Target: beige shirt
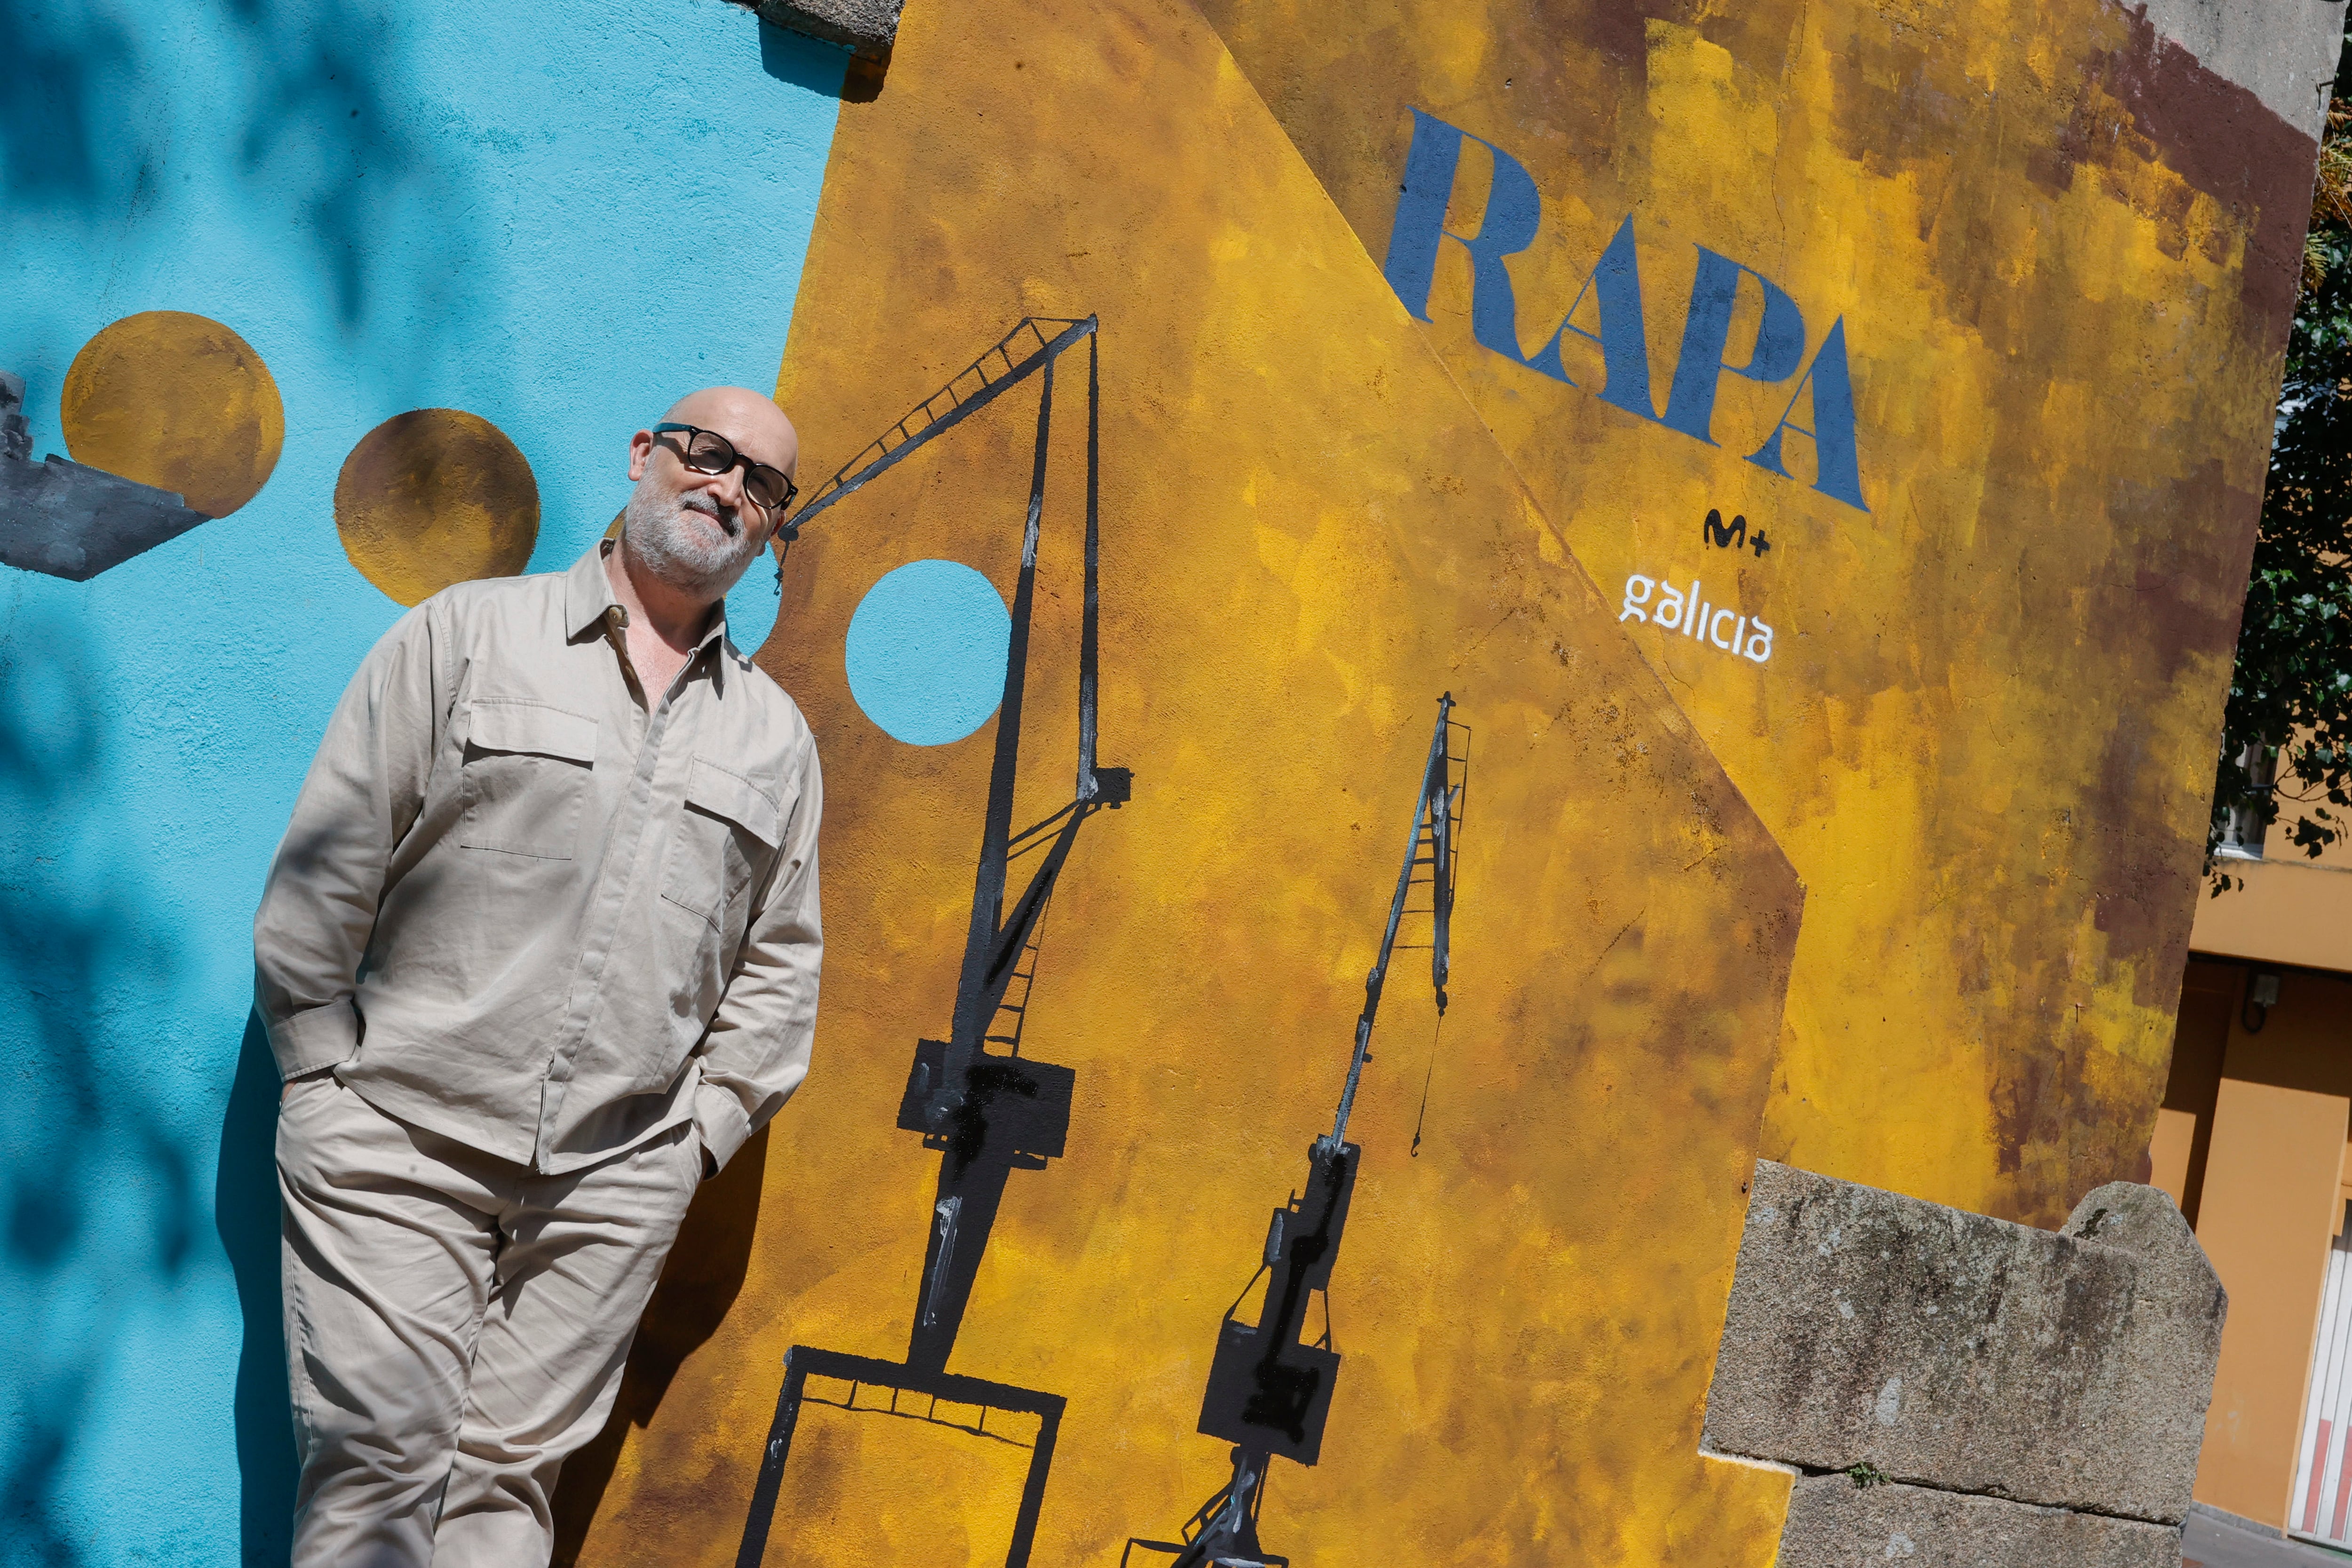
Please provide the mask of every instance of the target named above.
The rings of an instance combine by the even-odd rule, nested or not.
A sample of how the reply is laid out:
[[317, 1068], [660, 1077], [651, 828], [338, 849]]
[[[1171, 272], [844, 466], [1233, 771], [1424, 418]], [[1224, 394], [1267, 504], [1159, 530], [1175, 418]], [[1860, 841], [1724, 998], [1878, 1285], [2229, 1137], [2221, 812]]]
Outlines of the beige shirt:
[[459, 584], [406, 614], [368, 655], [331, 718], [270, 871], [255, 925], [257, 1006], [283, 1076], [328, 1069], [383, 1112], [544, 1173], [583, 1167], [692, 1118], [705, 1146], [722, 1165], [803, 1079], [815, 1016], [821, 950], [817, 849], [822, 790], [814, 739], [793, 700], [727, 640], [720, 613], [673, 685], [649, 706], [629, 663], [600, 544], [564, 574]]

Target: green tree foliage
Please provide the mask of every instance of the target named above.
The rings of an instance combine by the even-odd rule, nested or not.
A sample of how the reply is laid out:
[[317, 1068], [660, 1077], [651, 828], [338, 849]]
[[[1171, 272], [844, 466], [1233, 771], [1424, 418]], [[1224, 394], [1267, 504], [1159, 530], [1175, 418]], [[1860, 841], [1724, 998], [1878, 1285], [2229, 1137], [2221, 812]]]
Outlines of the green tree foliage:
[[2217, 858], [2235, 815], [2242, 837], [2256, 837], [2282, 816], [2293, 816], [2287, 841], [2312, 858], [2352, 830], [2352, 100], [2338, 98], [2328, 111], [2299, 300], [2288, 347], [2272, 459], [2226, 711], [2209, 841], [2208, 871], [2215, 895], [2236, 884], [2228, 858]]

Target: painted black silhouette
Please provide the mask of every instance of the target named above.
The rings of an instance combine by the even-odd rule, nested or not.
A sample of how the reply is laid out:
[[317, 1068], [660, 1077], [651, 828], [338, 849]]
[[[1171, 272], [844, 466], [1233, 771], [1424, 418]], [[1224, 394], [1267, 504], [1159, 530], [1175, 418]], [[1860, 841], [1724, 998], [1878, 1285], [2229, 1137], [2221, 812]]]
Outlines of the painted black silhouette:
[[[1065, 1152], [1076, 1072], [1021, 1053], [1045, 910], [1082, 826], [1098, 810], [1121, 806], [1132, 792], [1128, 769], [1097, 766], [1099, 425], [1098, 321], [1029, 318], [845, 466], [780, 531], [788, 544], [810, 521], [1034, 374], [1041, 384], [1032, 476], [967, 940], [948, 1038], [918, 1041], [896, 1121], [941, 1157], [906, 1360], [894, 1363], [809, 1346], [792, 1347], [737, 1560], [740, 1568], [761, 1563], [800, 1412], [812, 1374], [888, 1392], [891, 1413], [999, 1437], [984, 1429], [989, 1411], [1034, 1415], [1040, 1422], [1005, 1563], [1011, 1568], [1027, 1563], [1065, 1401], [1060, 1395], [951, 1373], [946, 1370], [1011, 1172], [1041, 1170]], [[1018, 834], [1011, 827], [1057, 360], [1082, 341], [1088, 346], [1087, 469], [1076, 778], [1071, 802]], [[1034, 854], [1035, 868], [1007, 910], [1009, 862]], [[936, 1415], [940, 1403], [982, 1408], [978, 1427]]]
[[[1407, 912], [1432, 917], [1432, 982], [1440, 1019], [1446, 1005], [1457, 837], [1466, 788], [1467, 756], [1452, 754], [1451, 693], [1444, 694], [1413, 811], [1412, 831], [1358, 1022], [1351, 1059], [1331, 1131], [1308, 1146], [1306, 1187], [1272, 1213], [1259, 1268], [1222, 1321], [1196, 1429], [1233, 1444], [1231, 1478], [1187, 1522], [1178, 1542], [1129, 1538], [1121, 1568], [1138, 1550], [1173, 1554], [1175, 1568], [1287, 1568], [1287, 1559], [1265, 1552], [1256, 1533], [1268, 1467], [1276, 1456], [1309, 1467], [1318, 1464], [1341, 1356], [1332, 1345], [1327, 1296], [1347, 1222], [1361, 1151], [1344, 1138], [1369, 1051], [1389, 964]], [[1263, 1308], [1254, 1325], [1234, 1315], [1262, 1278], [1267, 1280]], [[1322, 1333], [1307, 1339], [1311, 1298], [1325, 1296]], [[1407, 910], [1408, 897], [1417, 885], [1431, 890], [1428, 910]]]
[[208, 521], [206, 516], [185, 506], [179, 494], [127, 479], [51, 454], [39, 463], [32, 462], [30, 429], [22, 411], [26, 390], [21, 377], [0, 372], [0, 563], [78, 582], [85, 581]]
[[1744, 515], [1736, 515], [1729, 525], [1724, 524], [1719, 510], [1710, 509], [1702, 521], [1702, 542], [1721, 548], [1733, 548], [1746, 543], [1759, 559], [1771, 547], [1760, 524], [1749, 534]]

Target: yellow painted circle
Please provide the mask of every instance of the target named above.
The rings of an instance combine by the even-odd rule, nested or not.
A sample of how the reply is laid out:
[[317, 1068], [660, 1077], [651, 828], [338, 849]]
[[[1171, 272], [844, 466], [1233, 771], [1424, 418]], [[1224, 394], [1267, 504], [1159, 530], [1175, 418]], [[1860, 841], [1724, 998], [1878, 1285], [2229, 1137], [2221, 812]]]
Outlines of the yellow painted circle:
[[468, 412], [435, 408], [402, 413], [374, 428], [355, 446], [341, 468], [334, 495], [334, 516], [346, 554], [359, 571], [394, 601], [411, 605], [456, 583], [522, 572], [535, 543], [541, 510], [535, 479], [520, 450], [494, 425]]
[[237, 333], [220, 322], [187, 312], [156, 310], [124, 317], [98, 332], [77, 354], [65, 379], [60, 416], [68, 450], [75, 460], [116, 475], [179, 493], [191, 509], [215, 518], [226, 516], [252, 499], [267, 481], [282, 450], [284, 409], [275, 381], [260, 357]]

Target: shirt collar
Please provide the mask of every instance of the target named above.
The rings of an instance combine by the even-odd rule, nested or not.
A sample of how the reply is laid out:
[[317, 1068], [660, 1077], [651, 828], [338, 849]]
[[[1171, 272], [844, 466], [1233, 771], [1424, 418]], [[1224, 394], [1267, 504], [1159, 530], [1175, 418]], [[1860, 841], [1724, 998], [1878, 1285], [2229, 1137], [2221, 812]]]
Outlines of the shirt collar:
[[618, 607], [603, 562], [613, 542], [601, 539], [573, 564], [566, 575], [566, 637], [575, 639], [593, 630], [600, 632], [608, 612]]
[[[604, 563], [616, 543], [613, 539], [599, 540], [566, 574], [566, 636], [574, 640], [593, 631], [601, 635], [608, 615], [622, 610], [621, 621], [625, 626], [625, 615], [615, 597]], [[732, 649], [726, 640], [727, 626], [724, 599], [714, 605], [709, 621], [696, 646], [696, 658], [717, 643], [723, 654]], [[725, 663], [723, 657], [713, 665]]]

